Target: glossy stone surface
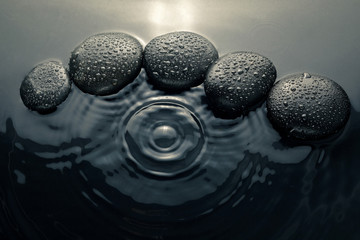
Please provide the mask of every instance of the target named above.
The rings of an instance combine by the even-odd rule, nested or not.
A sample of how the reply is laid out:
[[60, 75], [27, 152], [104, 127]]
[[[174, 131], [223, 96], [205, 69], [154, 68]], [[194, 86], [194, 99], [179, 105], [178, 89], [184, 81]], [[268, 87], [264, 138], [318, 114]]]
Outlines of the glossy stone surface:
[[38, 65], [31, 70], [25, 78], [22, 83], [20, 89], [20, 94], [24, 104], [30, 109], [43, 113], [49, 112], [55, 110], [58, 105], [64, 101], [67, 97], [71, 89], [71, 83], [67, 72], [60, 61], [48, 61]]
[[204, 85], [205, 90], [210, 106], [215, 113], [221, 117], [230, 118], [236, 117], [248, 112], [255, 106], [260, 104], [265, 98], [276, 78], [276, 69], [272, 62], [267, 58], [256, 53], [250, 52], [234, 52], [221, 57], [215, 64], [210, 67]]
[[110, 33], [101, 33], [90, 37], [80, 44], [72, 53], [69, 65], [71, 78], [77, 86], [84, 92], [95, 95], [108, 95], [116, 93], [136, 78], [141, 70], [143, 53], [143, 48], [139, 41], [135, 38], [125, 33], [117, 32]]
[[202, 36], [191, 32], [174, 32], [156, 37], [149, 42], [145, 48], [144, 55], [144, 67], [150, 79], [151, 83], [160, 89], [168, 91], [180, 91], [199, 85], [204, 81], [206, 72], [208, 68], [218, 57], [218, 53], [213, 44], [208, 40]]
[[293, 138], [307, 140], [314, 140], [326, 138], [337, 133], [344, 127], [348, 120], [351, 111], [351, 107], [349, 99], [346, 93], [341, 86], [329, 78], [318, 75], [306, 73], [300, 73], [282, 77], [274, 86], [271, 91], [267, 100], [267, 104], [268, 116], [274, 127], [287, 136]]

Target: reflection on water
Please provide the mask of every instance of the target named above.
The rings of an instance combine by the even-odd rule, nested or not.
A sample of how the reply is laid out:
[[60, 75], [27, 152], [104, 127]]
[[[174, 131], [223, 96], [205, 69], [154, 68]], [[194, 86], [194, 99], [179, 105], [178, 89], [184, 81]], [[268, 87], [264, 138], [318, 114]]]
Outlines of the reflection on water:
[[160, 35], [164, 33], [164, 26], [169, 26], [173, 29], [173, 25], [182, 26], [176, 29], [190, 29], [193, 27], [195, 20], [194, 18], [199, 15], [198, 11], [201, 9], [197, 9], [193, 1], [185, 0], [181, 0], [179, 1], [175, 1], [171, 2], [167, 1], [154, 1], [150, 4], [149, 9], [152, 9], [148, 13], [148, 21], [152, 26], [152, 32], [157, 35]]
[[[360, 33], [357, 29], [359, 2], [355, 0], [341, 1], [228, 1], [101, 1], [47, 1], [39, 0], [28, 2], [16, 0], [3, 2], [0, 11], [0, 32], [4, 33], [1, 39], [0, 138], [0, 239], [142, 239], [146, 237], [160, 239], [360, 239], [357, 220], [360, 215], [358, 206], [360, 197], [359, 160], [359, 123], [360, 94], [358, 86], [358, 70]], [[93, 33], [120, 30], [139, 36], [146, 43], [157, 35], [178, 30], [194, 31], [208, 37], [214, 43], [221, 55], [231, 51], [252, 50], [269, 57], [276, 65], [280, 77], [288, 73], [308, 71], [325, 75], [337, 81], [347, 92], [354, 107], [349, 124], [342, 135], [335, 142], [319, 145], [295, 145], [285, 142], [268, 122], [264, 105], [243, 117], [232, 120], [216, 119], [208, 108], [202, 86], [179, 94], [168, 94], [154, 89], [148, 84], [144, 73], [119, 93], [105, 97], [97, 97], [85, 94], [74, 87], [67, 100], [52, 114], [42, 115], [27, 110], [20, 101], [19, 88], [24, 76], [38, 62], [55, 57], [68, 64], [70, 53], [78, 43]]]
[[[298, 231], [308, 230], [302, 239], [313, 239], [320, 230], [344, 221], [351, 229], [351, 217], [346, 217], [352, 211], [349, 202], [356, 200], [357, 189], [349, 189], [346, 184], [356, 185], [357, 173], [351, 174], [346, 173], [349, 164], [356, 165], [356, 153], [348, 154], [348, 161], [341, 160], [341, 146], [352, 141], [357, 142], [358, 127], [350, 124], [336, 144], [314, 147], [301, 145], [292, 146], [285, 143], [267, 120], [265, 106], [234, 120], [216, 119], [208, 108], [203, 88], [197, 87], [184, 93], [168, 95], [153, 89], [143, 72], [134, 82], [115, 95], [100, 97], [84, 94], [75, 88], [66, 103], [59, 108], [55, 115], [40, 115], [34, 112], [19, 111], [15, 118], [7, 119], [6, 130], [1, 133], [1, 154], [9, 160], [0, 162], [2, 171], [8, 171], [8, 178], [2, 174], [2, 181], [10, 184], [13, 196], [17, 199], [12, 206], [5, 200], [9, 218], [17, 224], [16, 231], [25, 236], [36, 233], [34, 239], [41, 239], [42, 234], [53, 240], [60, 236], [75, 239], [80, 236], [86, 239], [96, 239], [96, 235], [107, 239], [156, 237], [175, 238], [181, 236], [204, 239], [212, 238], [229, 239], [241, 235], [243, 239], [288, 239]], [[324, 223], [316, 228], [309, 225], [320, 220]], [[352, 121], [357, 121], [360, 115], [354, 112]], [[18, 214], [13, 207], [22, 210]], [[25, 124], [33, 126], [26, 129]]]

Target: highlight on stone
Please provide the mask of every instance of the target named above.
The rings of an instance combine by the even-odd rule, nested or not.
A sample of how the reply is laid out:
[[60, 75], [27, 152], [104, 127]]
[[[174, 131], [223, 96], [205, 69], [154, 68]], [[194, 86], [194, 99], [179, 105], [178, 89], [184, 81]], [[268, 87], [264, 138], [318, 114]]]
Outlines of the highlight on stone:
[[212, 109], [215, 115], [224, 118], [234, 118], [246, 113], [263, 102], [264, 101], [276, 78], [276, 69], [272, 62], [267, 58], [254, 52], [233, 52], [222, 57], [214, 64], [209, 68], [204, 85], [206, 95], [208, 99], [209, 105]]
[[136, 78], [140, 72], [142, 66], [143, 52], [143, 47], [137, 39], [125, 33], [117, 32], [103, 33], [94, 35], [88, 38], [77, 47], [72, 53], [69, 65], [71, 78], [77, 87], [84, 92], [95, 95], [110, 95], [116, 93]]
[[201, 84], [204, 80], [208, 68], [218, 57], [218, 52], [212, 43], [202, 36], [195, 33], [182, 31], [180, 32], [172, 32], [157, 37], [151, 40], [146, 46], [144, 52], [144, 67], [151, 83], [161, 90], [170, 91], [182, 91]]
[[346, 124], [349, 118], [351, 110], [351, 105], [348, 96], [341, 86], [332, 80], [326, 77], [314, 74], [304, 73], [289, 75], [282, 78], [275, 84], [270, 93], [267, 100], [267, 105], [268, 117], [275, 129], [286, 136], [292, 138], [304, 140], [317, 140], [329, 137], [341, 131]]
[[37, 111], [41, 113], [46, 113], [55, 110], [57, 106], [65, 100], [70, 92], [71, 88], [71, 83], [67, 72], [60, 61], [50, 60], [52, 61], [47, 61], [36, 66], [30, 71], [23, 81], [20, 88], [20, 95], [23, 102], [29, 109]]

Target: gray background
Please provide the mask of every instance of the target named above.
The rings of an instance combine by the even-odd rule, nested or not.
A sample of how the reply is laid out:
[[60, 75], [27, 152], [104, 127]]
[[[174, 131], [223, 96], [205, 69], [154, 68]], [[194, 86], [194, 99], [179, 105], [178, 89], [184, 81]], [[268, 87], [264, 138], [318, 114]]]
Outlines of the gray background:
[[67, 64], [71, 51], [83, 40], [94, 33], [110, 31], [123, 31], [138, 36], [145, 44], [157, 35], [178, 30], [187, 30], [199, 33], [209, 38], [219, 50], [220, 55], [239, 50], [252, 50], [264, 55], [271, 59], [277, 67], [279, 77], [294, 72], [311, 72], [327, 76], [338, 82], [347, 92], [355, 109], [360, 110], [359, 64], [360, 60], [360, 33], [359, 29], [360, 17], [360, 0], [313, 0], [297, 1], [275, 0], [271, 1], [263, 0], [244, 1], [184, 0], [173, 1], [159, 0], [121, 1], [109, 0], [101, 1], [97, 0], [81, 1], [65, 0], [61, 1], [47, 0], [3, 0], [0, 4], [0, 54], [1, 58], [0, 71], [0, 124], [3, 125], [6, 117], [11, 116], [14, 109], [23, 107], [19, 94], [19, 87], [24, 77], [37, 63], [50, 58], [57, 58]]

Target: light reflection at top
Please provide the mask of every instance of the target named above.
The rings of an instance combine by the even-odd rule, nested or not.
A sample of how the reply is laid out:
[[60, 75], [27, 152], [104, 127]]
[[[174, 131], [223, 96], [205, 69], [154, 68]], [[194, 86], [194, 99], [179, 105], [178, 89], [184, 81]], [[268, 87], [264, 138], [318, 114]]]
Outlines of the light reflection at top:
[[171, 2], [159, 1], [155, 1], [151, 3], [149, 9], [151, 9], [149, 12], [148, 19], [151, 24], [151, 30], [157, 34], [161, 34], [170, 29], [177, 29], [182, 30], [191, 29], [194, 23], [194, 17], [195, 11], [194, 4], [189, 1], [184, 0], [182, 1]]

